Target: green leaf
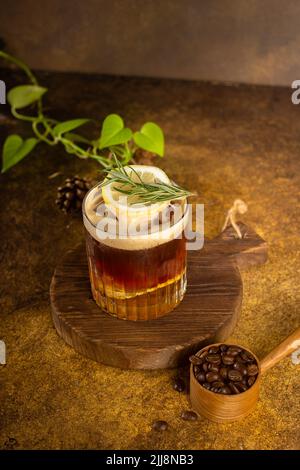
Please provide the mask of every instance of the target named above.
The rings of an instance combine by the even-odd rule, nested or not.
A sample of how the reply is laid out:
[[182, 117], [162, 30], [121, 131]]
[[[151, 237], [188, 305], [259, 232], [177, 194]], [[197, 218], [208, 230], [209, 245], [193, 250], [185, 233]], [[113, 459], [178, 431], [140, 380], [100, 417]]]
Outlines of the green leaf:
[[18, 135], [14, 134], [9, 136], [8, 136], [5, 141], [3, 147], [2, 156], [3, 154], [3, 159], [10, 160], [17, 152], [21, 147], [23, 143], [23, 139]]
[[132, 136], [132, 132], [129, 128], [125, 128], [123, 120], [119, 115], [115, 114], [110, 114], [104, 119], [101, 132], [100, 138], [99, 149], [107, 148], [108, 147], [125, 143], [129, 141]]
[[46, 88], [35, 85], [23, 85], [12, 88], [8, 93], [7, 99], [10, 104], [13, 108], [18, 109], [23, 108], [33, 103], [39, 99], [47, 90]]
[[58, 124], [53, 128], [53, 134], [56, 136], [60, 136], [60, 135], [75, 129], [81, 126], [90, 120], [88, 119], [75, 119], [73, 120], [66, 121]]
[[3, 147], [3, 151], [2, 155], [3, 157], [2, 172], [3, 173], [23, 159], [26, 155], [30, 153], [37, 144], [39, 139], [33, 138], [29, 138], [24, 141], [20, 136], [16, 135], [10, 135], [6, 140]]
[[146, 122], [142, 127], [140, 131], [134, 133], [133, 138], [136, 144], [143, 149], [154, 153], [162, 157], [163, 157], [164, 153], [164, 135], [162, 130], [157, 124], [150, 122]]
[[86, 144], [91, 145], [91, 143], [89, 140], [82, 136], [75, 133], [68, 132], [63, 136], [67, 139], [73, 142], [85, 143]]

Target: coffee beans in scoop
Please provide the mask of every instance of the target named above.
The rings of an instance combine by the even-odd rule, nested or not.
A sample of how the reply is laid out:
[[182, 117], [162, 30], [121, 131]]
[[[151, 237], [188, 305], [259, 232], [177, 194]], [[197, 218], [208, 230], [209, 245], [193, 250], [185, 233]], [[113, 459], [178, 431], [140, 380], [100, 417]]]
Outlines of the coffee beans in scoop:
[[250, 388], [256, 380], [259, 370], [257, 362], [254, 356], [249, 352], [238, 346], [222, 344], [218, 346], [212, 346], [201, 353], [190, 357], [190, 361], [193, 366], [194, 375], [201, 386], [215, 393], [230, 395], [242, 393]]

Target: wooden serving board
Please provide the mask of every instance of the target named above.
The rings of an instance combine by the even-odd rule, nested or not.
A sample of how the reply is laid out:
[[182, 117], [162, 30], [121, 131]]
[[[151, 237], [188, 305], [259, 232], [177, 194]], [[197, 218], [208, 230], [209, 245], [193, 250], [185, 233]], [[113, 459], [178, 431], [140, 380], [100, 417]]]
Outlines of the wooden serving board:
[[129, 369], [154, 369], [174, 367], [183, 364], [189, 355], [207, 344], [224, 341], [233, 331], [240, 313], [242, 300], [242, 281], [239, 269], [266, 262], [267, 256], [267, 243], [251, 229], [240, 223], [239, 225], [244, 236], [236, 240], [234, 230], [230, 227], [213, 240], [206, 241], [201, 251], [188, 251], [188, 288], [182, 303], [171, 313], [158, 319], [146, 322], [138, 322], [119, 320], [102, 311], [92, 299], [85, 248], [83, 244], [68, 252], [60, 265], [56, 268], [50, 288], [53, 321], [59, 335], [78, 352], [96, 361], [112, 366]]

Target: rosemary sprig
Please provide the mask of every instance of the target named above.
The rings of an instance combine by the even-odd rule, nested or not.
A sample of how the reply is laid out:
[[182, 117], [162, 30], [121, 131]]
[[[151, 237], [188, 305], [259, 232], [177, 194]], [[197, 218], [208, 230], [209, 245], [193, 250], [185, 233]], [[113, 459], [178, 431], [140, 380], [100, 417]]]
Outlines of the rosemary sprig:
[[[112, 169], [106, 169], [102, 170], [106, 173], [106, 178], [100, 185], [101, 188], [111, 183], [115, 183], [118, 185], [113, 187], [113, 189], [127, 196], [133, 200], [132, 205], [137, 204], [150, 204], [184, 198], [194, 194], [174, 183], [167, 184], [163, 182], [158, 182], [148, 183], [144, 182], [140, 176], [133, 167], [129, 166], [131, 173], [128, 172], [120, 163], [118, 159], [114, 157], [116, 166]], [[136, 180], [131, 177], [134, 173], [138, 179]]]

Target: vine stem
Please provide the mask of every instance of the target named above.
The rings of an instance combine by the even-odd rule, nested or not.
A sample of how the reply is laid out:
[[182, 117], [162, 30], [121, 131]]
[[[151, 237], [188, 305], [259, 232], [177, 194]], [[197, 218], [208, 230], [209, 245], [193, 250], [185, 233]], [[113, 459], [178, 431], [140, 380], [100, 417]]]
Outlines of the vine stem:
[[9, 54], [4, 52], [5, 51], [0, 51], [0, 57], [4, 58], [4, 59], [13, 63], [23, 70], [32, 83], [32, 84], [37, 85], [38, 85], [38, 82], [36, 78], [28, 66], [22, 61], [21, 60], [14, 57]]
[[11, 112], [14, 117], [21, 120], [33, 122], [37, 119], [36, 118], [29, 116], [24, 115], [17, 112], [15, 108], [11, 108]]
[[[105, 168], [111, 168], [113, 165], [113, 161], [106, 157], [97, 154], [98, 148], [98, 140], [91, 142], [92, 148], [84, 149], [77, 145], [71, 140], [67, 139], [66, 137], [53, 135], [53, 126], [59, 122], [57, 120], [49, 118], [43, 114], [42, 98], [37, 99], [37, 108], [38, 114], [36, 117], [24, 115], [18, 112], [15, 108], [11, 107], [11, 112], [14, 117], [21, 120], [31, 122], [33, 131], [38, 139], [46, 143], [51, 146], [53, 146], [60, 142], [67, 149], [71, 149], [71, 152], [82, 158], [90, 158], [94, 159]], [[0, 51], [0, 57], [9, 62], [15, 65], [25, 73], [32, 85], [39, 86], [38, 80], [37, 79], [29, 67], [21, 60], [3, 51]], [[131, 160], [133, 160], [134, 149], [137, 147], [129, 145], [126, 141], [124, 145], [119, 145], [114, 149], [109, 147], [109, 150], [116, 153], [121, 160], [123, 165], [125, 165]], [[45, 129], [42, 133], [39, 128], [40, 124]]]
[[46, 137], [49, 133], [48, 129], [46, 127], [46, 130], [44, 134], [41, 134], [38, 128], [39, 123], [40, 124], [44, 124], [44, 122], [39, 120], [35, 119], [32, 124], [32, 127], [34, 132], [39, 139], [47, 143], [47, 144], [51, 146], [56, 145], [56, 143], [54, 140], [52, 141], [48, 139]]
[[[0, 57], [14, 64], [22, 70], [27, 76], [33, 85], [38, 86], [39, 86], [37, 79], [28, 66], [21, 60], [3, 51], [0, 51]], [[42, 112], [42, 102], [40, 98], [37, 102], [39, 114], [43, 113]]]
[[68, 146], [72, 148], [79, 153], [82, 157], [87, 158], [88, 156], [88, 155], [87, 151], [86, 151], [77, 145], [73, 142], [68, 139], [62, 137], [58, 137], [58, 139], [57, 140], [64, 144], [62, 145]]

